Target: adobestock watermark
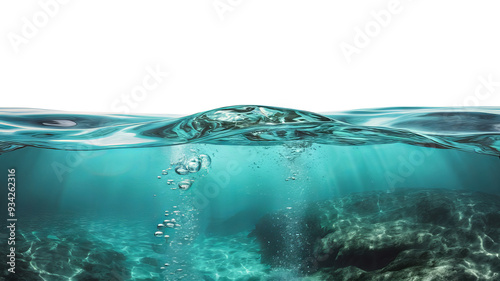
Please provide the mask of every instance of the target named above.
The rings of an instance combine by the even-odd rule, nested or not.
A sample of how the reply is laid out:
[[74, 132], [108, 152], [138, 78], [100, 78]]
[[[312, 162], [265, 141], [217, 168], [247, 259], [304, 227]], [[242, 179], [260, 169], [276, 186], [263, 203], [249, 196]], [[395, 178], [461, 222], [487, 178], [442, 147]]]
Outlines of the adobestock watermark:
[[486, 75], [479, 75], [476, 84], [473, 88], [474, 90], [455, 102], [451, 110], [444, 113], [442, 118], [446, 118], [448, 124], [447, 129], [450, 130], [456, 130], [460, 131], [465, 124], [469, 124], [471, 116], [467, 112], [474, 111], [475, 108], [481, 106], [486, 106], [488, 101], [496, 97], [500, 97], [500, 79], [496, 79], [494, 73], [490, 73]]
[[478, 82], [474, 89], [473, 93], [471, 93], [462, 99], [456, 106], [464, 108], [469, 107], [484, 106], [484, 102], [491, 99], [495, 96], [499, 96], [500, 92], [500, 79], [494, 79], [494, 75], [492, 73], [485, 75], [478, 75]]
[[64, 161], [54, 161], [50, 164], [59, 182], [61, 183], [64, 181], [64, 177], [76, 170], [77, 167], [83, 163], [85, 159], [92, 158], [102, 154], [104, 151], [90, 150], [88, 146], [83, 145], [79, 145], [74, 147], [68, 146], [64, 148], [67, 152]]
[[218, 169], [212, 177], [212, 181], [205, 184], [199, 188], [193, 189], [193, 206], [200, 210], [206, 208], [210, 205], [210, 200], [216, 198], [222, 190], [230, 186], [232, 177], [236, 177], [242, 173], [243, 169], [239, 160], [240, 159], [245, 159], [245, 161], [252, 162], [257, 156], [257, 151], [250, 146], [242, 146], [238, 148], [237, 158], [228, 160], [225, 163], [224, 169]]
[[[162, 69], [160, 64], [145, 67], [146, 73], [139, 84], [133, 87], [129, 93], [123, 93], [111, 103], [111, 110], [120, 113], [130, 113], [132, 109], [137, 108], [142, 101], [146, 100], [148, 96], [160, 86], [170, 74]], [[63, 181], [64, 177], [76, 170], [78, 166], [82, 164], [84, 160], [105, 154], [107, 150], [97, 150], [94, 148], [104, 147], [100, 139], [90, 138], [79, 140], [79, 143], [71, 143], [63, 147], [62, 150], [68, 151], [64, 159], [59, 161], [52, 161], [51, 166], [59, 182]], [[102, 123], [95, 126], [95, 130], [104, 129], [106, 124]]]
[[41, 29], [45, 28], [53, 18], [55, 18], [60, 12], [62, 7], [67, 4], [70, 0], [40, 0], [38, 2], [39, 10], [35, 11], [30, 17], [22, 17], [21, 20], [22, 24], [18, 32], [14, 32], [12, 31], [7, 34], [7, 37], [13, 49], [16, 54], [20, 52], [20, 47], [27, 44], [39, 34]]
[[427, 160], [435, 151], [437, 148], [437, 144], [433, 144], [420, 148], [416, 148], [412, 150], [407, 154], [403, 155], [402, 154], [397, 157], [398, 162], [397, 165], [397, 170], [393, 171], [386, 171], [384, 175], [388, 186], [389, 190], [393, 191], [397, 184], [401, 184], [405, 182], [407, 178], [413, 175], [418, 167], [422, 166]]
[[[59, 182], [62, 183], [65, 177], [66, 176], [76, 170], [84, 161], [84, 160], [92, 158], [103, 155], [107, 150], [96, 150], [91, 147], [98, 147], [102, 145], [98, 139], [86, 139], [87, 144], [82, 143], [72, 144], [67, 145], [61, 148], [66, 152], [64, 160], [58, 161], [53, 161], [51, 164], [52, 169], [54, 172]], [[103, 126], [96, 126], [100, 128]]]
[[[387, 4], [385, 8], [378, 10], [372, 10], [370, 13], [371, 19], [362, 26], [356, 26], [354, 29], [354, 35], [350, 43], [344, 41], [339, 44], [339, 46], [348, 64], [351, 63], [353, 55], [357, 55], [361, 54], [362, 50], [368, 47], [372, 42], [372, 40], [381, 34], [384, 28], [387, 28], [392, 22], [394, 17], [402, 12], [404, 8], [402, 2], [399, 0], [390, 0]], [[405, 0], [410, 1], [412, 0]]]
[[145, 101], [152, 92], [158, 89], [161, 84], [170, 76], [170, 73], [162, 70], [160, 65], [156, 64], [155, 66], [147, 66], [145, 69], [146, 75], [142, 79], [140, 83], [135, 86], [127, 93], [123, 93], [112, 102], [110, 107], [112, 112], [114, 112], [126, 114], [130, 113], [139, 106], [141, 102]]
[[243, 0], [213, 0], [212, 5], [220, 20], [223, 21], [226, 19], [226, 14], [234, 12], [236, 8], [242, 4]]
[[[473, 91], [464, 97], [450, 110], [442, 112], [438, 115], [436, 115], [439, 120], [434, 120], [436, 123], [441, 121], [446, 124], [446, 129], [443, 133], [456, 131], [461, 133], [464, 129], [464, 127], [469, 125], [473, 116], [467, 113], [473, 111], [475, 107], [484, 106], [485, 102], [496, 96], [500, 96], [500, 80], [494, 79], [495, 75], [491, 73], [484, 75], [479, 75], [477, 79], [478, 81]], [[424, 165], [425, 161], [434, 153], [437, 145], [431, 145], [428, 147], [433, 149], [424, 148], [420, 149], [416, 148], [406, 155], [398, 155], [398, 162], [397, 171], [386, 171], [385, 178], [390, 190], [394, 189], [396, 185], [404, 183], [408, 177], [412, 176], [415, 172], [417, 167]]]

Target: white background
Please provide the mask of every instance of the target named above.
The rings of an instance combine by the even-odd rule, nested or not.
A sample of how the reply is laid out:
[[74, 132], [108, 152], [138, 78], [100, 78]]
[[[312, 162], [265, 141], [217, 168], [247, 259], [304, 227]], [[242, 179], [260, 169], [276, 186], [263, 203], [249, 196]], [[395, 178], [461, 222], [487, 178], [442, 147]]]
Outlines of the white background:
[[[452, 106], [475, 105], [488, 106], [500, 104], [500, 1], [431, 1], [419, 0], [381, 1], [273, 0], [140, 1], [54, 0], [35, 1], [0, 1], [0, 81], [1, 107], [28, 107], [90, 112], [185, 114], [236, 104], [260, 104], [302, 109], [319, 112], [390, 106]], [[156, 68], [169, 75], [153, 81], [149, 73]], [[357, 52], [346, 56], [342, 46], [350, 46]], [[147, 81], [148, 91], [143, 88], [143, 81]]]

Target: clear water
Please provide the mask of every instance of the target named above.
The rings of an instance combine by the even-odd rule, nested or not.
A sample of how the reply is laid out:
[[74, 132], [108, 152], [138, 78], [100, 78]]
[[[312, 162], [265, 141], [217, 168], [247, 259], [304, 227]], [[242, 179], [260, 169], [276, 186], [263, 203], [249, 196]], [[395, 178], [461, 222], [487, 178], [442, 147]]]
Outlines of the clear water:
[[[163, 116], [93, 115], [29, 109], [0, 109], [0, 182], [4, 183], [1, 205], [4, 224], [8, 225], [7, 185], [10, 169], [15, 169], [16, 188], [15, 273], [7, 272], [9, 247], [3, 241], [0, 280], [500, 280], [500, 108], [387, 108], [324, 114], [260, 106], [232, 106], [184, 117]], [[10, 234], [6, 227], [1, 227], [0, 235], [6, 243]]]

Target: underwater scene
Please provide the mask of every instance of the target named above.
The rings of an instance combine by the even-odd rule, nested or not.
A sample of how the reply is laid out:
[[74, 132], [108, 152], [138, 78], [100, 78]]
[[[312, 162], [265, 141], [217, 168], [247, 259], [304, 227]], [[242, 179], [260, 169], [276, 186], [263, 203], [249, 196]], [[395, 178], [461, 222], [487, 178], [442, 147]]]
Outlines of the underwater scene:
[[318, 113], [276, 107], [247, 105], [221, 108], [186, 116], [156, 115], [85, 114], [49, 110], [18, 108], [0, 108], [0, 180], [2, 184], [0, 237], [2, 241], [0, 280], [195, 280], [199, 281], [228, 280], [500, 280], [500, 107], [426, 108], [387, 108], [354, 110], [346, 112]]

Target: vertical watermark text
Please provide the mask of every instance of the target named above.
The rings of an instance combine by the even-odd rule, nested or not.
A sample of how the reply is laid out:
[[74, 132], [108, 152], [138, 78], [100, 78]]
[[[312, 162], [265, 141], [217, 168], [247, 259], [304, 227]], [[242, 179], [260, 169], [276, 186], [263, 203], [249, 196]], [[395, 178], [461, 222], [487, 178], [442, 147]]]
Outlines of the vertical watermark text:
[[7, 186], [8, 192], [8, 209], [7, 228], [9, 232], [7, 245], [10, 246], [8, 251], [7, 258], [7, 263], [9, 266], [8, 271], [13, 274], [15, 273], [16, 261], [16, 251], [15, 247], [16, 239], [16, 225], [17, 219], [15, 213], [16, 203], [15, 205], [16, 194], [15, 196], [16, 186], [16, 169], [8, 169], [8, 182]]

